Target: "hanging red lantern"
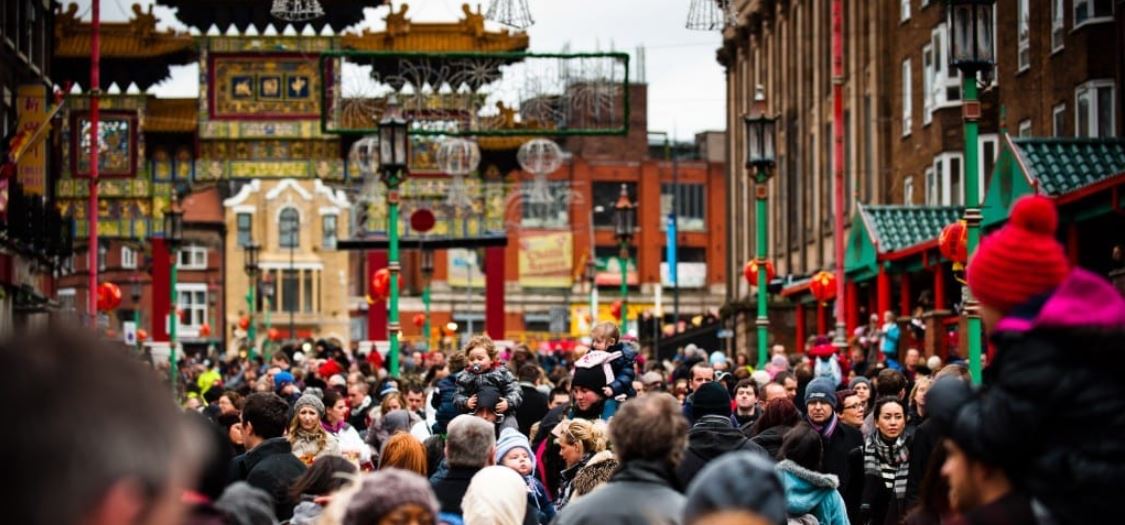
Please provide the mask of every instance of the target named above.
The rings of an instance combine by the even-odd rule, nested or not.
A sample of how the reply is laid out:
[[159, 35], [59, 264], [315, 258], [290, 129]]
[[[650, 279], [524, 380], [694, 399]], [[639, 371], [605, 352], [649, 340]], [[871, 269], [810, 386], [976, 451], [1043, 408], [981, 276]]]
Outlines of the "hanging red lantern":
[[622, 315], [622, 302], [619, 300], [613, 302], [610, 308], [610, 313], [615, 319], [620, 320]]
[[[743, 274], [745, 278], [750, 286], [757, 286], [759, 277], [758, 273], [759, 269], [758, 259], [752, 259], [745, 264]], [[764, 265], [766, 273], [766, 278], [767, 282], [773, 280], [776, 276], [775, 269], [770, 261], [766, 261]]]
[[99, 311], [109, 311], [114, 309], [121, 303], [121, 290], [116, 284], [109, 282], [102, 282], [97, 289], [97, 295], [96, 306]]
[[426, 315], [422, 313], [418, 313], [414, 315], [412, 320], [414, 325], [418, 328], [422, 328], [426, 321]]
[[818, 302], [824, 303], [836, 297], [836, 278], [834, 274], [826, 271], [821, 271], [814, 275], [811, 279], [809, 287], [811, 293]]
[[199, 331], [199, 337], [209, 337], [211, 334], [211, 328], [208, 323], [205, 322], [200, 326]]
[[939, 250], [942, 255], [953, 262], [956, 269], [962, 267], [967, 263], [968, 241], [968, 231], [966, 221], [960, 220], [944, 227], [938, 239]]
[[276, 342], [281, 340], [281, 335], [280, 331], [276, 328], [270, 328], [267, 332], [267, 336], [270, 341]]
[[386, 301], [389, 296], [390, 286], [390, 271], [386, 267], [373, 273], [369, 285], [369, 294], [375, 301], [379, 302]]
[[243, 330], [247, 330], [249, 328], [250, 322], [249, 318], [246, 316], [244, 316], [239, 319], [238, 324], [239, 328]]
[[142, 343], [146, 341], [148, 337], [147, 330], [140, 328], [136, 330], [135, 336], [138, 343]]

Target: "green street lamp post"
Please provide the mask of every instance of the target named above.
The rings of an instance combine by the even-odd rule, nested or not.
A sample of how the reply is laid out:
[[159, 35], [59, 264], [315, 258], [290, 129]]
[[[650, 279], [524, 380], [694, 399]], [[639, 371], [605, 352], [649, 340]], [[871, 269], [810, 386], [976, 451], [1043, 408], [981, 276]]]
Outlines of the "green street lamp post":
[[766, 269], [768, 241], [767, 215], [768, 181], [772, 174], [771, 169], [775, 163], [775, 134], [776, 118], [769, 116], [763, 87], [758, 85], [750, 114], [744, 117], [746, 148], [746, 168], [753, 177], [756, 206], [756, 256], [758, 267], [757, 304], [758, 308], [756, 321], [758, 354], [758, 367], [763, 366], [767, 360], [768, 327], [769, 323], [767, 313], [767, 275]]
[[634, 234], [636, 223], [636, 204], [630, 200], [626, 185], [622, 183], [619, 197], [614, 207], [614, 221], [615, 235], [620, 245], [619, 262], [621, 277], [620, 285], [621, 307], [621, 335], [627, 334], [628, 328], [628, 287], [627, 278], [630, 255], [629, 249]]
[[255, 321], [256, 307], [256, 295], [258, 284], [258, 277], [260, 273], [259, 263], [260, 245], [253, 243], [244, 246], [244, 270], [248, 278], [248, 291], [246, 296], [248, 316], [249, 321], [247, 331], [248, 355], [252, 360], [257, 353], [256, 325]]
[[[964, 132], [965, 202], [965, 219], [968, 230], [967, 252], [970, 262], [979, 243], [981, 218], [978, 164], [979, 155], [978, 136], [978, 124], [981, 114], [981, 107], [977, 94], [977, 73], [988, 73], [994, 63], [993, 0], [947, 0], [947, 9], [950, 49], [950, 63], [961, 71], [963, 96], [962, 108]], [[981, 381], [982, 330], [979, 306], [966, 285], [963, 290], [970, 362], [970, 373], [973, 383], [979, 385]]]
[[402, 115], [401, 109], [392, 95], [378, 127], [380, 178], [387, 188], [386, 196], [388, 215], [388, 268], [390, 273], [388, 315], [389, 356], [388, 362], [389, 374], [394, 377], [399, 376], [399, 342], [401, 326], [399, 321], [399, 281], [400, 277], [399, 246], [399, 188], [408, 176], [408, 167], [410, 148], [410, 140], [408, 134], [409, 124]]
[[179, 248], [183, 240], [183, 213], [178, 204], [174, 195], [170, 207], [164, 213], [164, 235], [169, 248], [170, 258], [170, 291], [171, 305], [169, 319], [169, 337], [170, 351], [169, 355], [170, 367], [170, 380], [174, 397], [178, 395], [178, 386], [179, 378], [176, 352], [177, 344], [178, 306], [177, 279]]
[[266, 340], [262, 344], [264, 360], [268, 363], [270, 359], [273, 341], [269, 336], [272, 327], [271, 318], [271, 313], [273, 309], [275, 293], [275, 285], [272, 273], [266, 273], [265, 277], [261, 279], [261, 294], [264, 301], [264, 320], [267, 336]]

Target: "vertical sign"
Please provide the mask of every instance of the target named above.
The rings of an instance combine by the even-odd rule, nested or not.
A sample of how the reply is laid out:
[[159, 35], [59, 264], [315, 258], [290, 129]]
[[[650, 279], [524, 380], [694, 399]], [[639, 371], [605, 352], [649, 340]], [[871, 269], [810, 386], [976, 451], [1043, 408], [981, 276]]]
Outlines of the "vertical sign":
[[667, 216], [666, 233], [666, 256], [669, 272], [671, 286], [678, 287], [677, 241], [676, 220], [672, 212]]
[[[45, 125], [44, 121], [46, 116], [47, 92], [46, 86], [33, 84], [18, 86], [17, 108], [19, 120], [19, 131], [29, 138], [34, 135], [39, 126]], [[45, 141], [40, 141], [25, 152], [18, 163], [18, 179], [23, 187], [23, 191], [28, 194], [43, 195], [45, 191]]]

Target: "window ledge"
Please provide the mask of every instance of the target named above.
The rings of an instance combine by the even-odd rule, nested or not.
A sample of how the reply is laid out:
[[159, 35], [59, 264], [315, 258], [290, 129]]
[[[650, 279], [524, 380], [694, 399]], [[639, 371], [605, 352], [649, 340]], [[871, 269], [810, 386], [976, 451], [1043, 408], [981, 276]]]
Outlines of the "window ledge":
[[1023, 75], [1021, 74], [1025, 73], [1030, 70], [1030, 64], [1029, 64], [1019, 68], [1017, 71], [1016, 76]]
[[1050, 56], [1053, 57], [1057, 55], [1061, 52], [1065, 50], [1065, 45], [1061, 45], [1056, 48], [1053, 48], [1050, 53]]
[[1103, 17], [1090, 18], [1076, 25], [1068, 32], [1072, 34], [1080, 29], [1088, 25], [1093, 25], [1105, 23], [1110, 22], [1114, 22], [1114, 18], [1111, 16], [1101, 16]]

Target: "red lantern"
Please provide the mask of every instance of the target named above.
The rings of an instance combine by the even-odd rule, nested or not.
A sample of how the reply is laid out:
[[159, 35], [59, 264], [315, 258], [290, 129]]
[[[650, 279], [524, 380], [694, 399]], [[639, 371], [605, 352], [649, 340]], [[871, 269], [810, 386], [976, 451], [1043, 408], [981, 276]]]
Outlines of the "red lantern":
[[[758, 273], [759, 267], [757, 259], [752, 259], [745, 264], [743, 274], [745, 278], [750, 286], [758, 286]], [[766, 272], [767, 283], [776, 277], [775, 270], [771, 262], [767, 260], [764, 265]]]
[[239, 319], [238, 325], [241, 330], [246, 330], [249, 328], [250, 322], [249, 318], [246, 316], [244, 316]]
[[826, 271], [821, 271], [814, 275], [810, 281], [809, 290], [819, 303], [824, 303], [836, 297], [836, 278], [834, 274]]
[[955, 268], [963, 267], [967, 261], [967, 255], [968, 231], [966, 221], [960, 220], [945, 227], [942, 231], [939, 237], [939, 250], [944, 257], [954, 262]]
[[618, 300], [612, 303], [610, 310], [611, 315], [616, 319], [620, 321], [622, 314], [622, 301]]
[[390, 271], [386, 267], [375, 272], [370, 279], [369, 294], [375, 301], [379, 302], [384, 301], [389, 297], [390, 285]]
[[199, 337], [209, 337], [211, 334], [211, 329], [208, 323], [205, 322], [200, 326], [199, 331]]
[[281, 335], [279, 330], [275, 328], [271, 328], [267, 331], [267, 335], [270, 341], [274, 341], [275, 342], [281, 340]]
[[146, 341], [148, 337], [147, 331], [142, 328], [136, 330], [135, 336], [138, 343], [142, 343]]
[[107, 311], [115, 309], [121, 303], [121, 290], [116, 284], [109, 282], [102, 282], [97, 289], [97, 309], [100, 311]]
[[419, 313], [414, 315], [412, 320], [414, 325], [419, 328], [424, 326], [427, 317], [423, 313]]

